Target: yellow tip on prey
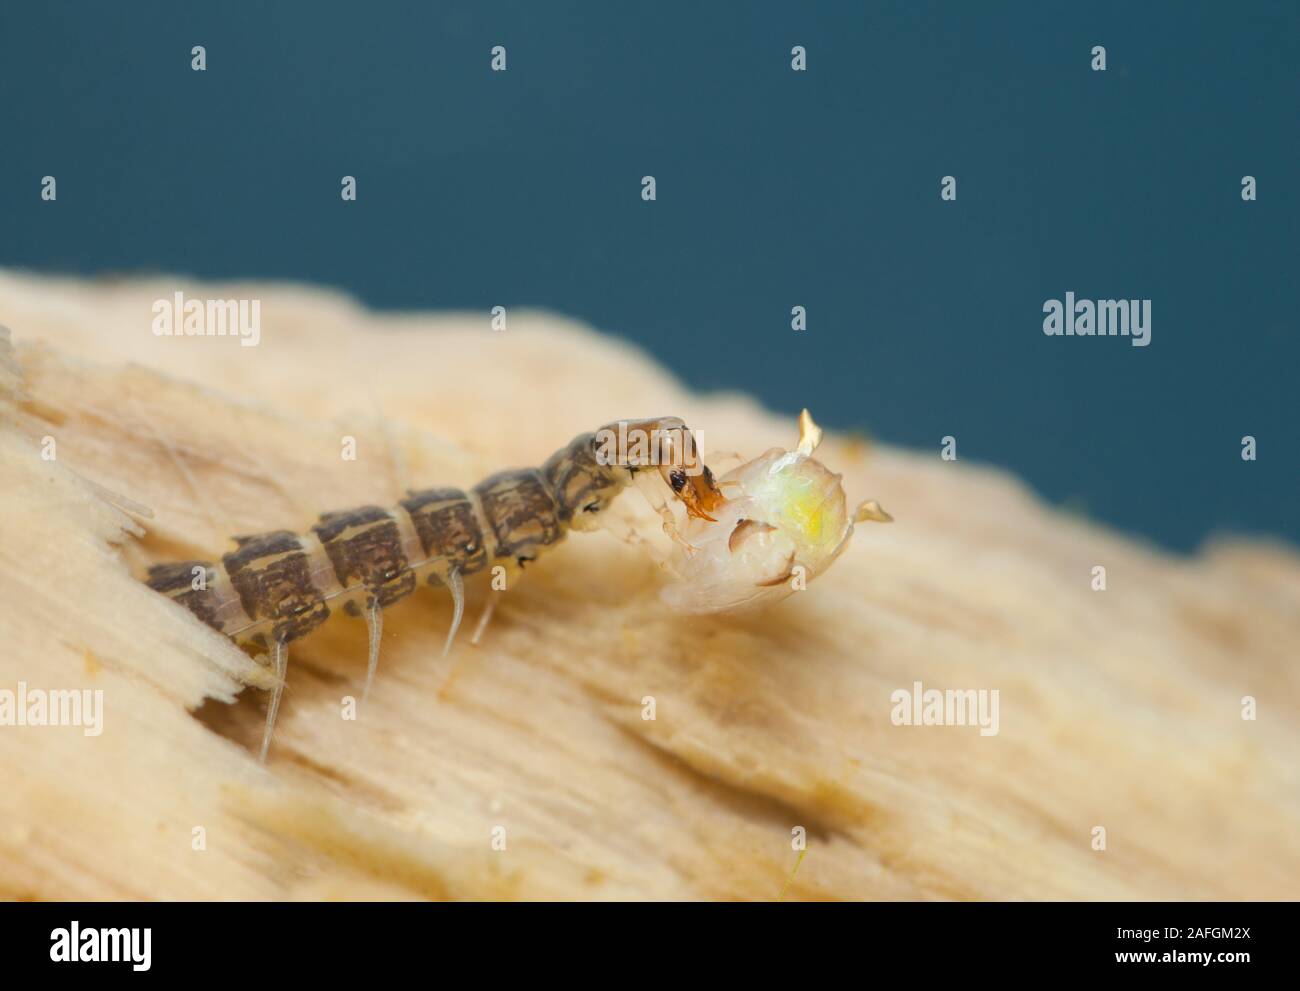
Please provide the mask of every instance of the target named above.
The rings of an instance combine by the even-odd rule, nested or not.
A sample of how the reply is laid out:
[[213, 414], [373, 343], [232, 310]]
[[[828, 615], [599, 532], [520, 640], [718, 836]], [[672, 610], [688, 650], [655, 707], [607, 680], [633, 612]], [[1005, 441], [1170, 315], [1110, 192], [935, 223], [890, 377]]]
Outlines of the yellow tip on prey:
[[823, 431], [814, 421], [808, 409], [804, 408], [801, 412], [799, 419], [799, 426], [800, 434], [797, 449], [800, 454], [808, 457], [819, 446], [823, 437]]

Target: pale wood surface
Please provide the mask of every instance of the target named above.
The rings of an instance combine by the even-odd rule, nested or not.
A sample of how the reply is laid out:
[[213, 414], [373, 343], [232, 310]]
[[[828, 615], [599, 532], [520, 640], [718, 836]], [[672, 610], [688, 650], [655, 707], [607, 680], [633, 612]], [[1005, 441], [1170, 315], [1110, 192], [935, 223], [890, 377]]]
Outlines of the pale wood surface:
[[[265, 669], [137, 580], [149, 561], [220, 555], [232, 534], [308, 525], [321, 510], [395, 500], [405, 484], [468, 484], [498, 468], [539, 462], [575, 434], [623, 416], [680, 415], [705, 433], [705, 447], [755, 453], [793, 440], [793, 419], [769, 415], [741, 396], [692, 396], [642, 353], [553, 316], [511, 312], [508, 331], [492, 332], [486, 314], [376, 316], [337, 294], [277, 285], [210, 286], [173, 279], [89, 283], [0, 272], [0, 317], [14, 341], [0, 368], [0, 687], [103, 688], [104, 734], [90, 739], [77, 728], [0, 727], [0, 896], [8, 898], [777, 898], [795, 862], [790, 829], [805, 826], [809, 848], [787, 898], [1284, 898], [1300, 894], [1299, 559], [1292, 548], [1221, 542], [1196, 558], [1181, 559], [1049, 507], [1004, 473], [913, 453], [830, 434], [818, 456], [844, 475], [850, 501], [877, 497], [899, 522], [861, 528], [847, 554], [807, 591], [757, 616], [676, 617], [657, 604], [659, 572], [644, 552], [605, 533], [574, 535], [507, 594], [483, 645], [438, 657], [451, 607], [427, 590], [388, 610], [377, 685], [357, 721], [343, 720], [340, 699], [359, 692], [365, 662], [365, 625], [343, 617], [292, 649], [286, 699], [267, 767], [255, 762], [264, 702]], [[261, 298], [262, 343], [153, 336], [150, 305], [180, 288], [194, 296]], [[999, 689], [1001, 733], [982, 738], [974, 728], [892, 726], [890, 693], [920, 680], [926, 687]], [[121, 511], [104, 490], [152, 509], [152, 519]], [[1107, 567], [1109, 590], [1091, 591], [1093, 565]], [[357, 438], [357, 461], [340, 459], [342, 436]], [[631, 491], [624, 512], [654, 527]], [[1258, 699], [1259, 719], [1240, 718], [1244, 695]], [[1107, 828], [1107, 851], [1090, 847], [1095, 825]], [[492, 850], [492, 827], [506, 827], [507, 850]], [[39, 457], [45, 436], [57, 440], [56, 461]], [[645, 695], [655, 696], [657, 719], [640, 718]], [[206, 830], [206, 850], [191, 849], [194, 827]], [[471, 588], [471, 623], [485, 591]]]

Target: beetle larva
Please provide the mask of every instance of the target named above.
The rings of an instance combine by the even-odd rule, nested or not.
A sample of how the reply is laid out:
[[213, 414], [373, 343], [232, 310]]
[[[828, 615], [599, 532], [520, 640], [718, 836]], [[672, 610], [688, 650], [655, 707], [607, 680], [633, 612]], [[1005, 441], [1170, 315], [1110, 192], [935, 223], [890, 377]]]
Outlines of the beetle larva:
[[[372, 505], [323, 515], [306, 535], [285, 530], [234, 538], [237, 546], [217, 563], [194, 560], [151, 567], [146, 582], [237, 643], [271, 652], [275, 676], [261, 749], [263, 761], [268, 750], [284, 684], [288, 644], [315, 631], [337, 608], [365, 618], [370, 636], [364, 699], [377, 669], [383, 609], [408, 596], [423, 583], [447, 588], [454, 601], [453, 621], [442, 653], [449, 652], [463, 616], [463, 578], [499, 564], [512, 576], [564, 538], [570, 529], [585, 530], [642, 468], [655, 468], [690, 516], [706, 520], [723, 499], [709, 471], [696, 457], [693, 435], [680, 418], [657, 418], [611, 424], [596, 433], [581, 434], [538, 468], [508, 470], [489, 477], [467, 492], [452, 487], [412, 491], [391, 510]], [[472, 640], [477, 642], [491, 616], [496, 598], [489, 598]]]

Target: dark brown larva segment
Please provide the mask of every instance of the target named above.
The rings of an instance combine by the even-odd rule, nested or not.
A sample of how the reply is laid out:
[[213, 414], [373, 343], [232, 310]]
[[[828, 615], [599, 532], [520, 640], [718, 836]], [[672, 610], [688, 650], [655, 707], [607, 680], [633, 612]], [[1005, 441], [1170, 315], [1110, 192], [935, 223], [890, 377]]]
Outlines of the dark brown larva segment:
[[237, 536], [232, 538], [239, 550], [223, 555], [223, 563], [229, 570], [234, 562], [236, 567], [267, 554], [288, 552], [299, 549], [298, 537], [290, 531], [282, 530], [261, 534]]
[[223, 564], [247, 614], [254, 623], [269, 621], [271, 640], [288, 642], [310, 633], [327, 620], [331, 612], [311, 579], [310, 561], [297, 536], [288, 531], [277, 531], [268, 534], [239, 538], [239, 548], [223, 557]]
[[556, 543], [563, 537], [563, 530], [558, 519], [555, 501], [538, 471], [534, 469], [520, 469], [497, 473], [478, 485], [474, 490], [496, 542], [496, 557], [516, 560], [521, 564], [535, 557], [535, 549]]
[[462, 490], [453, 488], [438, 488], [411, 492], [400, 504], [410, 517], [426, 557], [430, 559], [444, 559], [462, 575], [478, 572], [486, 566], [487, 554], [484, 538], [469, 497]]
[[326, 551], [340, 586], [347, 589], [359, 583], [365, 586], [378, 606], [387, 607], [415, 590], [415, 576], [404, 552], [399, 528], [389, 511], [377, 506], [366, 506], [355, 509], [324, 514], [319, 523], [312, 528]]
[[557, 514], [561, 522], [566, 524], [582, 512], [598, 512], [613, 494], [621, 490], [622, 485], [611, 468], [601, 465], [596, 459], [593, 447], [596, 434], [588, 433], [578, 437], [567, 447], [556, 452], [542, 467], [542, 474], [555, 500]]
[[[149, 569], [146, 581], [150, 588], [167, 595], [187, 608], [206, 624], [218, 630], [222, 629], [218, 616], [219, 598], [212, 587], [217, 575], [213, 563], [198, 561], [183, 562], [155, 565]], [[194, 588], [195, 569], [203, 568], [204, 576], [201, 588]]]

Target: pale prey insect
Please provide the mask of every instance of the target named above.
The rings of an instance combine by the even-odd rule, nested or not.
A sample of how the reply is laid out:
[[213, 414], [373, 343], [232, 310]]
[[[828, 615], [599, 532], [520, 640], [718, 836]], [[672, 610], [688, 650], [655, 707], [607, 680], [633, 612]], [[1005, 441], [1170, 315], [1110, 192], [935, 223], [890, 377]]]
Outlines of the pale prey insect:
[[847, 547], [856, 521], [890, 522], [893, 518], [874, 501], [862, 502], [850, 517], [840, 477], [811, 456], [824, 434], [806, 409], [801, 412], [799, 441], [794, 451], [773, 448], [716, 480], [727, 499], [711, 508], [712, 519], [689, 518], [680, 531], [681, 547], [665, 564], [677, 580], [664, 588], [660, 596], [677, 611], [695, 613], [747, 610], [777, 602], [825, 571]]
[[[393, 509], [371, 506], [324, 514], [305, 536], [286, 530], [234, 538], [237, 546], [217, 563], [193, 561], [156, 565], [149, 570], [147, 584], [189, 609], [200, 619], [239, 644], [271, 652], [276, 680], [268, 710], [260, 757], [266, 759], [283, 689], [289, 643], [313, 632], [337, 609], [366, 618], [370, 638], [365, 691], [367, 695], [378, 664], [383, 609], [410, 595], [421, 583], [445, 587], [453, 597], [454, 613], [443, 654], [449, 652], [463, 616], [463, 578], [497, 565], [513, 576], [565, 537], [569, 529], [586, 530], [641, 469], [655, 468], [692, 519], [706, 520], [723, 499], [707, 467], [697, 460], [693, 435], [680, 418], [667, 417], [619, 422], [577, 437], [539, 467], [496, 473], [467, 492], [451, 487], [412, 491]], [[472, 639], [477, 642], [489, 621], [497, 598], [490, 597]]]

